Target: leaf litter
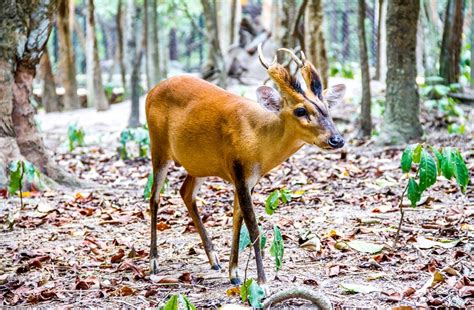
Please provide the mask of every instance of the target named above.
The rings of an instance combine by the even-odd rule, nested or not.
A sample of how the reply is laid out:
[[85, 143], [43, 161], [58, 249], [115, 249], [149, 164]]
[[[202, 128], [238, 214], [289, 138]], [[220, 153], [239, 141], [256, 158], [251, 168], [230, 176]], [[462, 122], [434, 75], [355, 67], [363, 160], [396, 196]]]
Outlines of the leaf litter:
[[[163, 193], [158, 218], [159, 275], [149, 275], [149, 218], [148, 203], [143, 198], [143, 190], [150, 171], [150, 161], [144, 158], [120, 160], [116, 150], [119, 139], [117, 132], [105, 132], [101, 126], [96, 130], [111, 141], [77, 148], [72, 152], [60, 147], [54, 158], [64, 168], [84, 179], [96, 182], [100, 187], [74, 191], [47, 191], [24, 196], [25, 208], [20, 210], [19, 198], [2, 195], [0, 213], [1, 234], [0, 245], [0, 306], [79, 307], [162, 307], [170, 296], [181, 293], [199, 308], [213, 308], [227, 304], [241, 304], [240, 291], [228, 282], [227, 271], [231, 240], [233, 194], [230, 186], [217, 178], [209, 178], [202, 187], [198, 202], [201, 214], [220, 258], [223, 271], [211, 271], [200, 239], [178, 193], [179, 188], [185, 176], [182, 168], [173, 167], [168, 175], [169, 187]], [[433, 306], [474, 307], [474, 235], [474, 200], [473, 185], [469, 184], [465, 195], [460, 194], [452, 183], [441, 181], [428, 190], [417, 208], [406, 207], [406, 218], [398, 248], [390, 247], [399, 217], [398, 200], [407, 178], [399, 169], [402, 148], [349, 145], [346, 153], [325, 153], [307, 146], [261, 180], [255, 189], [254, 201], [263, 231], [272, 231], [275, 224], [280, 228], [285, 247], [282, 265], [277, 278], [273, 258], [268, 251], [263, 259], [271, 293], [292, 286], [306, 286], [326, 293], [337, 310], [344, 307], [393, 308], [404, 306], [428, 307]], [[273, 191], [285, 188], [293, 195], [291, 201], [281, 205], [271, 217], [265, 214], [266, 199]], [[459, 147], [463, 153], [474, 148], [473, 139], [458, 137], [429, 136], [430, 144]], [[243, 278], [249, 247], [242, 249], [239, 266]], [[473, 152], [466, 159], [470, 175], [474, 175]], [[254, 262], [251, 256], [247, 276], [256, 278]], [[290, 301], [288, 305], [302, 305], [297, 301]]]

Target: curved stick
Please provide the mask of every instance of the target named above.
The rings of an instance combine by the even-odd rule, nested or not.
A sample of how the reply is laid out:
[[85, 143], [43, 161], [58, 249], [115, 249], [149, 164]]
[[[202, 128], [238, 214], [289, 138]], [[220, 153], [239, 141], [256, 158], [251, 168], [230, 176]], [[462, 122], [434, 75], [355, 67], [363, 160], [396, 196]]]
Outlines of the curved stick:
[[263, 305], [263, 309], [268, 309], [275, 304], [290, 299], [302, 299], [307, 300], [311, 302], [317, 306], [322, 310], [333, 310], [332, 305], [330, 300], [322, 293], [304, 288], [293, 288], [279, 292], [272, 295], [264, 301]]

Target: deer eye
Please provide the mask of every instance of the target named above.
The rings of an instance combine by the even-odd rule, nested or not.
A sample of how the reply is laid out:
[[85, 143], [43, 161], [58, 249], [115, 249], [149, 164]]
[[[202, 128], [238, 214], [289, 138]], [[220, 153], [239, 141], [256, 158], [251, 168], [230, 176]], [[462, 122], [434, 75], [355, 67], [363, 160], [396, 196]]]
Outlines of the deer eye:
[[307, 110], [305, 108], [299, 107], [301, 108], [297, 108], [294, 110], [294, 114], [298, 117], [301, 117], [307, 115]]

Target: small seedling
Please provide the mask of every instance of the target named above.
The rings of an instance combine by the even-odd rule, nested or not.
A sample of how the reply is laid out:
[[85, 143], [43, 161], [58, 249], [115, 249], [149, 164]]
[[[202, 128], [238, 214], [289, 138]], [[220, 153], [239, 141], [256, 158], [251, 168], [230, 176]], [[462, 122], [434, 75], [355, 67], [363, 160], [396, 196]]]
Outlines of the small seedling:
[[179, 310], [179, 305], [182, 305], [185, 310], [196, 310], [196, 307], [189, 300], [186, 296], [181, 294], [176, 294], [178, 295], [173, 295], [171, 296], [163, 307], [162, 310]]
[[283, 263], [284, 245], [283, 240], [280, 229], [275, 225], [273, 228], [274, 232], [274, 235], [272, 243], [270, 249], [270, 253], [275, 259], [275, 263], [276, 271], [278, 272], [281, 268]]
[[253, 308], [263, 308], [262, 301], [265, 296], [265, 293], [263, 289], [257, 283], [254, 279], [250, 278], [250, 279], [246, 280], [242, 286], [240, 290], [240, 293], [242, 301], [244, 302], [248, 301]]
[[137, 145], [138, 149], [138, 157], [146, 157], [148, 153], [150, 145], [149, 135], [146, 127], [139, 127], [137, 128], [127, 128], [122, 131], [120, 135], [120, 146], [118, 147], [118, 151], [121, 159], [129, 159], [131, 156], [127, 149], [127, 145], [130, 141]]
[[70, 125], [69, 124], [67, 135], [68, 135], [69, 149], [71, 151], [73, 151], [75, 147], [81, 147], [85, 145], [84, 141], [85, 133], [82, 127], [77, 127], [79, 126], [75, 123]]
[[439, 150], [434, 147], [421, 144], [413, 144], [406, 147], [402, 155], [401, 162], [401, 168], [404, 173], [410, 173], [414, 166], [415, 176], [410, 176], [407, 184], [400, 198], [399, 208], [401, 213], [400, 220], [394, 243], [394, 247], [398, 241], [401, 226], [403, 222], [404, 212], [402, 205], [403, 197], [406, 195], [410, 202], [412, 207], [415, 207], [420, 200], [424, 191], [436, 183], [437, 177], [442, 175], [448, 180], [455, 178], [458, 185], [463, 193], [465, 192], [469, 181], [469, 173], [461, 154], [457, 148], [447, 147]]
[[24, 178], [26, 177], [27, 181], [34, 184], [38, 184], [39, 189], [41, 187], [41, 183], [39, 179], [40, 175], [39, 171], [33, 164], [28, 161], [24, 160], [16, 160], [11, 162], [9, 166], [10, 178], [8, 190], [11, 196], [19, 192], [21, 207], [23, 209], [23, 190]]
[[289, 190], [285, 189], [277, 189], [272, 192], [268, 197], [265, 204], [265, 209], [267, 214], [272, 215], [281, 203], [286, 203], [290, 202], [292, 198], [291, 193]]

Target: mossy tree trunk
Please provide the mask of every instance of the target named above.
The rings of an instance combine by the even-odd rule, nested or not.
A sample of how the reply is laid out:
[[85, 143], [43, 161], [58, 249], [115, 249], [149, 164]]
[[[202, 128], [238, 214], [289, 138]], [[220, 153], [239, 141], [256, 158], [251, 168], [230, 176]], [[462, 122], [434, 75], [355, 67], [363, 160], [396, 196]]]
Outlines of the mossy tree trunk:
[[3, 0], [0, 4], [0, 35], [2, 42], [0, 49], [0, 107], [0, 187], [5, 187], [7, 182], [6, 173], [7, 166], [10, 161], [17, 159], [25, 158], [39, 168], [41, 172], [58, 182], [71, 186], [82, 185], [80, 181], [68, 174], [55, 163], [46, 149], [42, 138], [36, 126], [34, 118], [35, 112], [30, 101], [33, 79], [36, 73], [36, 67], [39, 62], [50, 33], [54, 15], [57, 7], [57, 2], [53, 0], [39, 0], [35, 1], [19, 0]]
[[419, 98], [416, 81], [416, 40], [417, 24], [420, 7], [419, 1], [405, 0], [392, 0], [388, 2], [386, 25], [387, 37], [387, 78], [386, 105], [380, 141], [385, 144], [401, 144], [411, 140], [420, 138], [422, 134], [422, 130], [419, 118]]

